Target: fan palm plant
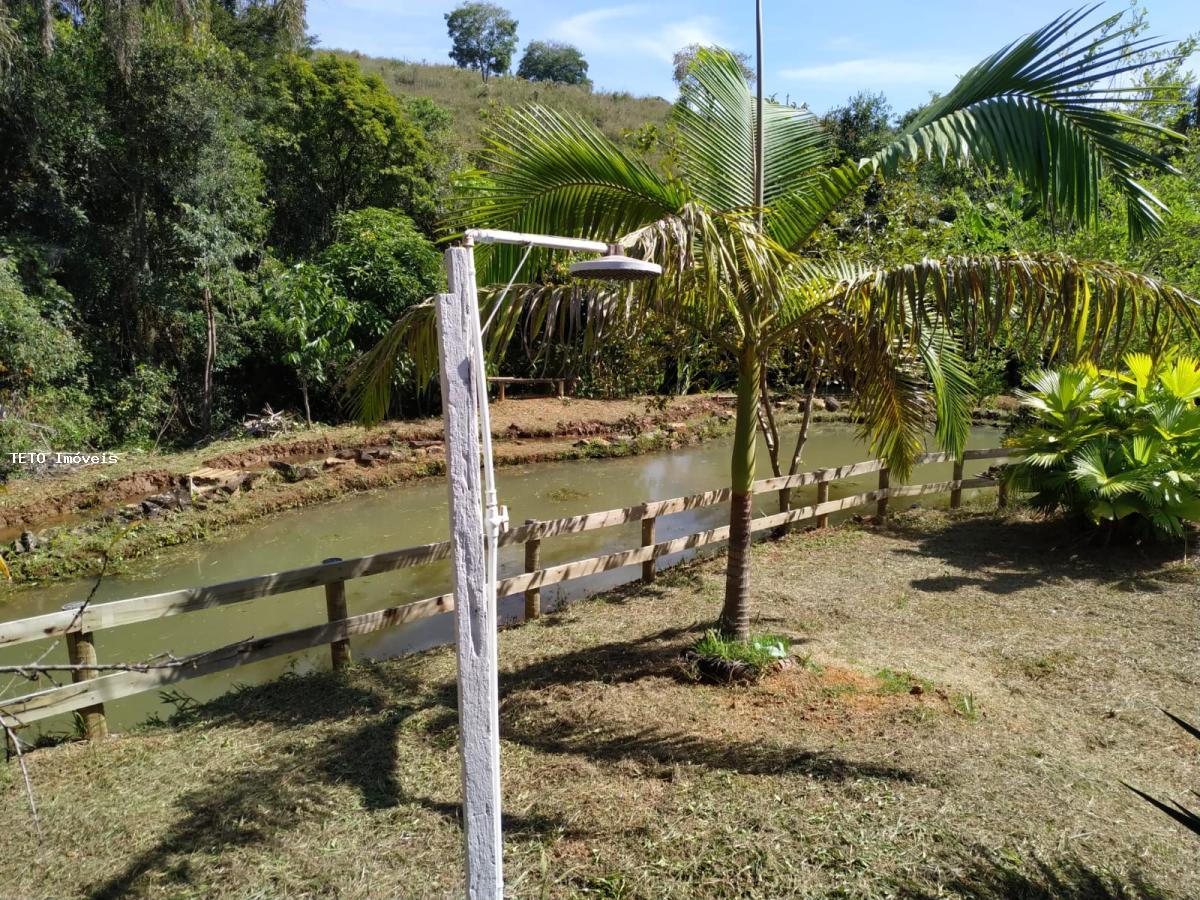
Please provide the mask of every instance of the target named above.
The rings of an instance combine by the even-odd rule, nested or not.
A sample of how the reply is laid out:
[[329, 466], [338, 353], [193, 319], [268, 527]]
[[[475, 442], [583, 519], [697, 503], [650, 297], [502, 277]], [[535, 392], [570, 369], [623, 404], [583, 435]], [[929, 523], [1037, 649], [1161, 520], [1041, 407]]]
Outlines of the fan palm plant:
[[1046, 510], [1064, 509], [1085, 515], [1098, 525], [1104, 524], [1108, 538], [1121, 523], [1161, 537], [1185, 538], [1187, 523], [1200, 520], [1200, 409], [1193, 404], [1200, 395], [1200, 360], [1182, 355], [1159, 361], [1144, 353], [1129, 353], [1121, 371], [1103, 371], [1088, 365], [1038, 373], [1031, 381], [1031, 391], [1017, 391], [1031, 419], [1013, 438], [1022, 449], [1019, 461], [1006, 471], [1010, 485], [1029, 494], [1032, 506]]
[[[1097, 220], [1102, 179], [1110, 178], [1124, 199], [1133, 238], [1159, 228], [1163, 206], [1136, 181], [1139, 172], [1171, 168], [1142, 146], [1179, 137], [1118, 111], [1124, 88], [1111, 86], [1145, 45], [1105, 22], [1088, 24], [1088, 11], [1067, 14], [981, 61], [950, 92], [927, 107], [896, 139], [868, 159], [836, 164], [819, 120], [806, 110], [754, 99], [736, 57], [719, 50], [700, 50], [673, 109], [678, 154], [662, 167], [628, 154], [587, 122], [535, 106], [514, 113], [491, 131], [482, 171], [464, 180], [449, 228], [488, 227], [610, 240], [616, 236], [629, 253], [663, 265], [663, 278], [625, 291], [554, 281], [552, 259], [532, 255], [533, 280], [506, 293], [484, 291], [485, 317], [496, 316], [488, 338], [490, 352], [500, 354], [519, 328], [556, 337], [582, 328], [585, 351], [615, 322], [638, 322], [655, 308], [694, 328], [736, 360], [738, 371], [727, 582], [721, 625], [724, 632], [744, 640], [749, 630], [749, 557], [757, 420], [766, 359], [786, 344], [807, 345], [855, 394], [866, 437], [902, 478], [923, 446], [926, 428], [936, 412], [938, 443], [956, 454], [966, 441], [973, 387], [952, 335], [956, 329], [978, 332], [1014, 328], [1063, 340], [1064, 351], [1083, 357], [1131, 332], [1113, 326], [1153, 307], [1160, 332], [1181, 318], [1195, 324], [1193, 303], [1179, 291], [1113, 265], [1061, 256], [1020, 253], [918, 260], [891, 268], [872, 268], [851, 259], [814, 256], [808, 247], [825, 220], [873, 177], [887, 177], [908, 161], [977, 162], [1014, 173], [1043, 205], [1081, 225]], [[362, 415], [370, 420], [386, 411], [394, 356], [406, 348], [424, 371], [437, 371], [429, 307], [413, 309], [357, 367], [352, 380]], [[477, 251], [480, 283], [503, 284], [519, 265], [521, 248], [490, 246]]]

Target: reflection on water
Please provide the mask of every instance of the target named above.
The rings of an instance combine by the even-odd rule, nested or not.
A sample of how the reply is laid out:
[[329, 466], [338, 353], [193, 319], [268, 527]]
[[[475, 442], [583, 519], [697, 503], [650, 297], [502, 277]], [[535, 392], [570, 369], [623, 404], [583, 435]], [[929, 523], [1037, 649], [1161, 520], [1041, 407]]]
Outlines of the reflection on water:
[[[313, 564], [333, 555], [348, 558], [446, 539], [449, 530], [445, 481], [432, 479], [383, 491], [349, 496], [338, 502], [281, 513], [201, 546], [164, 551], [158, 558], [139, 563], [137, 573], [107, 579], [98, 591], [95, 603], [213, 583]], [[620, 459], [543, 463], [498, 469], [498, 488], [513, 522], [571, 516], [728, 486], [728, 444], [715, 442], [665, 453]], [[323, 589], [317, 588], [96, 633], [99, 661], [134, 661], [167, 651], [180, 655], [325, 621]], [[449, 591], [449, 563], [444, 562], [348, 581], [347, 595], [351, 616]], [[328, 664], [328, 650], [322, 648], [183, 683], [182, 691], [201, 700], [214, 696], [235, 684], [260, 682], [288, 670], [303, 671]], [[540, 553], [543, 567], [640, 545], [640, 522], [620, 526], [545, 540]], [[452, 635], [449, 616], [441, 616], [400, 629], [353, 639], [356, 657], [383, 657], [448, 641]], [[838, 465], [869, 458], [846, 424], [814, 425], [805, 454], [804, 469]], [[58, 610], [64, 603], [85, 597], [92, 584], [80, 581], [21, 592], [1, 610], [7, 620]], [[720, 505], [659, 518], [656, 537], [662, 541], [725, 524], [728, 508]], [[548, 605], [640, 576], [638, 565], [543, 589], [543, 602]], [[108, 712], [114, 729], [140, 721], [163, 704], [150, 693], [114, 702]], [[831, 486], [830, 500], [875, 488], [877, 476], [871, 474]], [[501, 578], [516, 574], [524, 568], [522, 546], [503, 548]], [[37, 642], [0, 652], [0, 662], [27, 662], [46, 645]], [[994, 428], [975, 428], [970, 436], [971, 447], [999, 446], [1000, 432]], [[919, 467], [913, 481], [949, 480], [950, 464]], [[519, 596], [502, 604], [501, 617], [516, 617], [523, 607]], [[758, 497], [760, 513], [776, 512], [774, 494]], [[815, 487], [797, 491], [796, 505], [814, 502]], [[926, 505], [946, 504], [946, 495], [919, 498]], [[967, 464], [967, 475], [984, 470], [987, 461]], [[682, 554], [660, 560], [660, 567], [676, 561]], [[61, 645], [51, 658], [66, 659]]]

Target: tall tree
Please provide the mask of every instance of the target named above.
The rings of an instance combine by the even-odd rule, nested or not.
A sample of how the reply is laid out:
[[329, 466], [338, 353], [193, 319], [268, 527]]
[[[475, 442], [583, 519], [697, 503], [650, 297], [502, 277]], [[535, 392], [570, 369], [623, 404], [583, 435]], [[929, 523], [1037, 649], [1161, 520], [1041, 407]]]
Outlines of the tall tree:
[[436, 200], [436, 159], [425, 133], [377, 76], [365, 76], [354, 61], [323, 54], [314, 60], [290, 54], [278, 64], [273, 73], [274, 101], [264, 139], [268, 189], [277, 209], [269, 241], [285, 254], [298, 257], [320, 249], [331, 239], [334, 217], [345, 211], [368, 206], [400, 209], [427, 232], [432, 231]]
[[503, 74], [509, 71], [517, 42], [517, 22], [509, 11], [493, 3], [479, 2], [466, 2], [444, 16], [453, 46], [449, 55], [459, 67], [478, 69], [485, 84], [492, 74]]
[[[628, 154], [586, 122], [534, 107], [511, 116], [494, 131], [483, 177], [468, 185], [453, 227], [489, 227], [611, 240], [615, 235], [634, 254], [663, 264], [664, 276], [627, 292], [553, 283], [549, 276], [507, 293], [488, 292], [489, 304], [506, 297], [488, 344], [500, 349], [522, 321], [583, 320], [599, 340], [605, 325], [657, 308], [668, 310], [725, 350], [738, 366], [727, 581], [721, 624], [726, 632], [743, 639], [749, 631], [749, 556], [757, 420], [765, 360], [780, 346], [811, 345], [855, 393], [865, 435], [901, 479], [922, 449], [931, 412], [936, 413], [936, 440], [952, 453], [961, 453], [968, 429], [973, 388], [948, 329], [994, 333], [1015, 327], [1059, 342], [1067, 355], [1085, 356], [1130, 336], [1117, 322], [1151, 311], [1160, 331], [1181, 319], [1196, 327], [1195, 303], [1180, 291], [1110, 264], [1052, 255], [1014, 253], [920, 260], [881, 269], [839, 256], [809, 257], [804, 252], [824, 221], [875, 175], [890, 176], [909, 160], [977, 161], [1017, 175], [1036, 202], [1083, 226], [1100, 219], [1100, 181], [1110, 178], [1126, 207], [1134, 240], [1160, 227], [1162, 206], [1139, 182], [1140, 173], [1170, 170], [1164, 160], [1138, 146], [1143, 138], [1172, 140], [1172, 132], [1122, 113], [1115, 79], [1138, 49], [1088, 25], [1085, 12], [1066, 14], [988, 57], [869, 159], [834, 164], [827, 133], [808, 111], [754, 100], [738, 61], [728, 53], [700, 50], [672, 113], [678, 136], [678, 178]], [[386, 349], [408, 339], [425, 368], [437, 366], [428, 311], [408, 315], [359, 369], [363, 413], [379, 413], [390, 382]], [[511, 275], [521, 251], [496, 246], [479, 251], [481, 280], [502, 285]], [[756, 117], [763, 111], [763, 203], [756, 208]]]
[[546, 81], [581, 85], [590, 83], [587, 76], [588, 64], [579, 49], [571, 45], [558, 42], [533, 41], [527, 46], [517, 71], [517, 76], [530, 81]]
[[[676, 85], [681, 85], [687, 80], [690, 68], [702, 49], [714, 50], [719, 48], [698, 43], [691, 43], [676, 51], [673, 56], [673, 79]], [[728, 53], [736, 60], [744, 78], [753, 85], [756, 77], [755, 67], [751, 65], [751, 60], [749, 54], [739, 51], [724, 49], [722, 51]]]

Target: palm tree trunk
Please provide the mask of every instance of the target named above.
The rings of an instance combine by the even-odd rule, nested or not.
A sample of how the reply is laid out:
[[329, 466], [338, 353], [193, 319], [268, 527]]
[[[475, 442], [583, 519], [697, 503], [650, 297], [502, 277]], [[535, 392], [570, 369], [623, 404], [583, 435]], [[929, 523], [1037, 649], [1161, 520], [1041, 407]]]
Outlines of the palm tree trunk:
[[[803, 451], [808, 439], [812, 417], [812, 411], [818, 384], [819, 370], [814, 369], [810, 379], [805, 401], [805, 409], [788, 472], [789, 476], [797, 474], [802, 458]], [[779, 491], [779, 513], [785, 513], [791, 511], [792, 488], [784, 488]], [[792, 524], [786, 524], [779, 527], [774, 533], [774, 537], [783, 537], [792, 530]]]
[[731, 488], [730, 529], [726, 589], [720, 624], [723, 633], [735, 639], [746, 640], [749, 635], [749, 592], [752, 501], [752, 487], [755, 473], [756, 431], [759, 396], [759, 362], [754, 348], [746, 347], [740, 352], [734, 442], [731, 467]]

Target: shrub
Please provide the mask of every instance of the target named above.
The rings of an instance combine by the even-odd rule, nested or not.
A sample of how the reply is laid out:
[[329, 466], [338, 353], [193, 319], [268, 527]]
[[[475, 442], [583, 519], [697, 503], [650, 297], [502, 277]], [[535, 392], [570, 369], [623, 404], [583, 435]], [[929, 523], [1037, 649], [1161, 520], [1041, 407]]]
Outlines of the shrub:
[[709, 630], [684, 656], [694, 676], [700, 679], [722, 683], [741, 681], [755, 682], [770, 672], [782, 667], [790, 657], [791, 645], [788, 638], [778, 635], [763, 635], [740, 641], [726, 637], [714, 630]]
[[[89, 448], [103, 437], [103, 430], [94, 415], [83, 372], [89, 359], [72, 332], [63, 308], [71, 299], [67, 296], [40, 297], [26, 291], [11, 261], [0, 256], [0, 445], [7, 450], [55, 449], [76, 450]], [[0, 472], [11, 469], [6, 460], [0, 460]]]
[[1087, 516], [1094, 524], [1164, 537], [1182, 537], [1185, 522], [1200, 520], [1200, 411], [1194, 403], [1200, 396], [1200, 361], [1184, 355], [1157, 361], [1144, 353], [1127, 354], [1121, 371], [1106, 371], [1086, 366], [1041, 372], [1032, 379], [1032, 390], [1017, 392], [1031, 420], [1013, 436], [1023, 452], [1020, 462], [1009, 468], [1008, 479], [1015, 489], [1032, 493], [1031, 504], [1045, 511], [1061, 509]]

